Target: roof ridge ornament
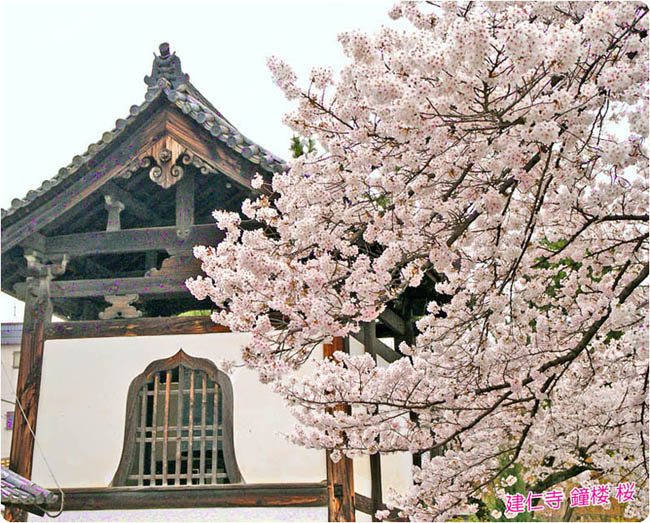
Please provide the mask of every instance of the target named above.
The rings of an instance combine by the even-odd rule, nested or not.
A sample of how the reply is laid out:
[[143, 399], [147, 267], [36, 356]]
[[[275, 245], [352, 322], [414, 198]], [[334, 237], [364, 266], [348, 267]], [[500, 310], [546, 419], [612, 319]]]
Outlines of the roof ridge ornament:
[[160, 56], [154, 53], [154, 60], [152, 66], [152, 71], [150, 76], [144, 76], [144, 82], [150, 87], [155, 87], [159, 85], [160, 80], [164, 78], [171, 83], [173, 89], [175, 89], [180, 85], [189, 82], [189, 75], [183, 72], [181, 66], [180, 58], [176, 56], [175, 52], [170, 55], [170, 48], [169, 43], [164, 42], [159, 45]]

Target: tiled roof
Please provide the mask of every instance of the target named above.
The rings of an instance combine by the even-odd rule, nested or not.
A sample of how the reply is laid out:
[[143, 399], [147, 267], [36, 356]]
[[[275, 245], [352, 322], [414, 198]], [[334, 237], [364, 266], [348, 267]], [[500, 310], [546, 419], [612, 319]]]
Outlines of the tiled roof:
[[3, 466], [2, 469], [1, 492], [1, 500], [3, 504], [13, 503], [24, 505], [37, 505], [44, 506], [58, 501], [58, 495], [41, 487], [17, 474]]
[[99, 141], [91, 144], [85, 152], [74, 157], [70, 164], [60, 169], [57, 175], [43, 182], [38, 189], [28, 191], [25, 197], [12, 200], [10, 209], [0, 209], [0, 217], [4, 218], [13, 214], [53, 188], [70, 176], [118, 137], [136, 120], [138, 115], [147, 109], [158, 97], [164, 97], [183, 112], [191, 117], [208, 131], [217, 140], [268, 172], [273, 173], [286, 170], [286, 163], [282, 160], [243, 135], [211, 105], [189, 81], [189, 75], [183, 73], [180, 67], [180, 60], [175, 54], [169, 55], [169, 44], [160, 44], [161, 55], [155, 57], [151, 75], [145, 77], [145, 83], [149, 86], [145, 95], [145, 101], [139, 105], [132, 105], [129, 116], [116, 120], [115, 128], [104, 133]]
[[126, 128], [135, 121], [137, 114], [148, 108], [156, 97], [145, 97], [145, 101], [140, 105], [133, 105], [130, 109], [130, 115], [124, 119], [122, 118], [117, 120], [115, 126], [112, 130], [104, 132], [100, 140], [90, 144], [85, 152], [80, 155], [76, 155], [68, 165], [59, 169], [58, 173], [53, 177], [44, 181], [38, 189], [28, 191], [24, 198], [13, 198], [10, 209], [1, 209], [0, 216], [2, 218], [9, 216], [19, 209], [23, 208], [40, 196], [46, 193], [55, 187], [77, 171], [80, 167], [84, 165], [98, 153], [103, 150], [114, 140], [123, 133]]
[[[271, 173], [283, 171], [287, 168], [284, 161], [246, 137], [220, 115], [216, 113], [200, 101], [188, 84], [182, 84], [177, 88], [163, 87], [164, 92], [170, 102], [174, 103], [184, 113], [189, 115], [220, 141], [255, 164], [259, 164], [262, 168]], [[161, 88], [159, 87], [149, 88], [149, 92]]]

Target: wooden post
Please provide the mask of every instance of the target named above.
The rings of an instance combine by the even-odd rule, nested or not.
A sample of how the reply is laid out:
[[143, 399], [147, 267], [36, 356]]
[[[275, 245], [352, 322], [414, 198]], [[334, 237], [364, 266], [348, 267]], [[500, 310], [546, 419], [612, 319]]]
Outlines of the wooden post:
[[[406, 343], [409, 345], [413, 345], [415, 338], [414, 324], [412, 316], [412, 310], [409, 309], [408, 314], [405, 320], [405, 334], [404, 338]], [[421, 467], [422, 463], [422, 452], [416, 452], [412, 454], [412, 462], [414, 466]], [[411, 422], [418, 423], [418, 415], [413, 412], [409, 412], [409, 419]]]
[[106, 231], [112, 232], [121, 230], [120, 214], [125, 208], [124, 204], [115, 198], [115, 196], [106, 193], [104, 196], [105, 203], [105, 207], [108, 212]]
[[[10, 457], [10, 469], [27, 479], [31, 479], [34, 446], [35, 442], [31, 431], [36, 431], [37, 416], [42, 367], [45, 327], [50, 323], [52, 311], [49, 293], [49, 284], [54, 274], [62, 274], [68, 261], [65, 257], [59, 265], [47, 265], [40, 263], [35, 252], [26, 255], [30, 275], [27, 279], [27, 288], [21, 346], [18, 380], [16, 391], [16, 405]], [[27, 521], [27, 512], [18, 508], [6, 507], [4, 515], [7, 521]], [[22, 406], [26, 419], [23, 416], [18, 401]]]
[[[352, 459], [344, 456], [335, 464], [330, 458], [331, 451], [327, 451], [326, 454], [328, 505], [328, 521], [333, 522], [351, 522], [355, 521], [355, 499], [353, 469], [353, 464]], [[343, 340], [339, 337], [335, 337], [332, 344], [323, 344], [323, 358], [332, 358], [335, 351], [344, 351]]]
[[[381, 457], [378, 451], [377, 453], [370, 455], [371, 491], [372, 512], [371, 516], [373, 521], [378, 521], [375, 515], [380, 508], [383, 502], [382, 482], [381, 473]], [[363, 324], [363, 328], [364, 350], [371, 355], [376, 364], [377, 360], [376, 341], [376, 321]]]
[[189, 168], [181, 179], [176, 185], [176, 233], [178, 238], [185, 239], [189, 236], [194, 220], [194, 179], [193, 172]]

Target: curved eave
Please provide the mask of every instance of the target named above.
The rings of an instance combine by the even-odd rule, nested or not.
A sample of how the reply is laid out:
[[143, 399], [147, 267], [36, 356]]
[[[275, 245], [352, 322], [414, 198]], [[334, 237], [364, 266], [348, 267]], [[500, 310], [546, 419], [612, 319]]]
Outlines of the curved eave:
[[48, 201], [48, 195], [55, 193], [54, 189], [61, 189], [73, 179], [77, 178], [76, 174], [84, 170], [88, 163], [99, 155], [124, 134], [131, 127], [141, 114], [149, 108], [159, 99], [168, 101], [194, 120], [219, 141], [252, 163], [258, 165], [270, 174], [287, 170], [285, 162], [243, 135], [227, 120], [190, 84], [181, 84], [175, 90], [167, 80], [161, 79], [157, 85], [148, 89], [143, 103], [131, 106], [128, 117], [117, 120], [113, 129], [104, 133], [99, 141], [90, 144], [85, 152], [75, 156], [67, 166], [61, 168], [55, 176], [44, 181], [39, 188], [28, 191], [24, 198], [16, 198], [12, 200], [10, 209], [0, 209], [3, 228], [28, 213], [30, 209]]
[[39, 205], [47, 201], [49, 195], [59, 192], [55, 189], [62, 189], [68, 183], [77, 178], [77, 174], [86, 170], [89, 162], [97, 157], [113, 143], [127, 133], [136, 121], [138, 116], [148, 110], [160, 96], [160, 93], [147, 93], [144, 103], [131, 106], [128, 117], [117, 119], [114, 128], [103, 133], [99, 140], [90, 144], [84, 153], [74, 156], [68, 165], [59, 169], [55, 176], [44, 181], [39, 188], [28, 191], [24, 198], [13, 198], [10, 209], [1, 209], [0, 214], [3, 229], [29, 212], [30, 207]]

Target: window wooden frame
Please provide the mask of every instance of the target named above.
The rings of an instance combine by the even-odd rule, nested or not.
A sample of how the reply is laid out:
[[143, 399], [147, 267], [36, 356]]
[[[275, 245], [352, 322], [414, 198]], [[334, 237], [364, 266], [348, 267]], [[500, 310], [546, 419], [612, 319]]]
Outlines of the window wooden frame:
[[[148, 365], [143, 372], [132, 381], [128, 391], [124, 440], [122, 454], [118, 467], [110, 486], [125, 486], [132, 466], [137, 454], [136, 450], [138, 444], [136, 440], [140, 422], [138, 411], [140, 400], [140, 391], [156, 374], [162, 371], [170, 371], [181, 365], [188, 370], [196, 370], [205, 373], [210, 380], [219, 386], [221, 393], [222, 435], [222, 446], [224, 463], [229, 483], [244, 483], [235, 457], [233, 435], [233, 392], [230, 380], [226, 374], [219, 370], [213, 362], [207, 359], [191, 357], [181, 350], [172, 357], [155, 361]], [[183, 488], [185, 485], [176, 485], [171, 488]], [[187, 487], [193, 486], [188, 483]]]

